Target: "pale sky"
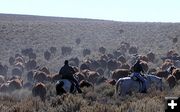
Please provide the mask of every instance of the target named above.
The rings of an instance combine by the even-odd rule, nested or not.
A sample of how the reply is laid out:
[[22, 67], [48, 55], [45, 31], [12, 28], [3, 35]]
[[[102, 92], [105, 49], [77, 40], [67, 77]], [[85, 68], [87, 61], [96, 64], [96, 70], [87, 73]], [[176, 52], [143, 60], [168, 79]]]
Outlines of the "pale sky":
[[17, 14], [39, 15], [46, 16], [70, 17], [81, 18], [103, 19], [104, 20], [126, 21], [133, 22], [180, 22], [180, 0], [0, 0], [0, 13]]

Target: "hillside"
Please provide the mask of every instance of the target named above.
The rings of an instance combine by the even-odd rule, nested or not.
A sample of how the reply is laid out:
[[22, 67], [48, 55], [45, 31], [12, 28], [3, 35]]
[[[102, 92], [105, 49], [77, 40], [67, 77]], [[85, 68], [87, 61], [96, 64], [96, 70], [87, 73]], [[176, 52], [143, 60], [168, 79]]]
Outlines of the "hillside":
[[[91, 49], [95, 52], [98, 51], [98, 48], [104, 45], [108, 52], [112, 52], [113, 50], [118, 48], [118, 47], [122, 41], [128, 42], [132, 45], [138, 46], [140, 54], [144, 54], [150, 51], [155, 52], [158, 54], [163, 55], [169, 50], [173, 48], [179, 52], [180, 45], [179, 42], [175, 44], [171, 40], [176, 37], [180, 38], [180, 23], [132, 23], [112, 21], [96, 20], [86, 19], [66, 18], [33, 16], [17, 15], [12, 15], [0, 14], [0, 48], [1, 52], [0, 57], [0, 61], [7, 61], [8, 58], [16, 53], [21, 51], [22, 48], [27, 48], [32, 47], [37, 53], [38, 51], [40, 56], [48, 47], [54, 46], [58, 48], [58, 54], [61, 54], [61, 46], [69, 46], [73, 47], [73, 56], [79, 56], [79, 54], [82, 54], [82, 49], [87, 48]], [[81, 38], [81, 44], [77, 46], [75, 42], [77, 38]], [[60, 56], [61, 60], [65, 58]], [[59, 59], [58, 61], [62, 63]]]

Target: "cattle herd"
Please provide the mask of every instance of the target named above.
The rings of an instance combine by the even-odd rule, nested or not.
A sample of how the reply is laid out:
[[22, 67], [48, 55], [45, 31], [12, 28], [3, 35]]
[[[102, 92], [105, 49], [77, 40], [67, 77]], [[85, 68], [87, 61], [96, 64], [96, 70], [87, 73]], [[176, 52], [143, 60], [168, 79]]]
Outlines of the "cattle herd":
[[[161, 65], [154, 68], [148, 65], [156, 63], [157, 57], [155, 53], [151, 52], [147, 53], [146, 55], [142, 55], [138, 54], [138, 48], [135, 46], [130, 46], [130, 44], [126, 42], [122, 42], [120, 47], [115, 50], [111, 53], [107, 53], [106, 48], [100, 46], [98, 53], [98, 58], [94, 59], [95, 58], [86, 57], [91, 54], [91, 50], [87, 49], [83, 49], [82, 55], [85, 57], [81, 60], [77, 57], [69, 58], [69, 62], [73, 67], [76, 72], [75, 75], [80, 83], [80, 87], [85, 87], [94, 86], [103, 83], [108, 83], [115, 86], [117, 80], [122, 77], [126, 77], [131, 74], [131, 67], [138, 58], [142, 60], [141, 64], [145, 72], [153, 74], [163, 78], [170, 88], [173, 88], [177, 83], [180, 78], [180, 57], [178, 53], [174, 50], [169, 50], [166, 55], [161, 57], [162, 61]], [[23, 88], [31, 90], [33, 96], [40, 96], [43, 101], [47, 93], [46, 83], [50, 83], [54, 84], [61, 78], [61, 74], [51, 72], [48, 66], [38, 66], [40, 65], [36, 60], [37, 55], [32, 48], [21, 49], [21, 53], [19, 53], [14, 56], [9, 57], [9, 62], [6, 64], [0, 63], [0, 92], [4, 93], [11, 92], [17, 90], [17, 91]], [[44, 51], [44, 59], [48, 61], [51, 55], [57, 51], [57, 47], [51, 47], [50, 50]], [[71, 54], [71, 49], [67, 47], [62, 47], [62, 53], [67, 55]], [[167, 69], [172, 66], [176, 67], [172, 69], [170, 73]], [[79, 44], [81, 40], [76, 40], [77, 44]]]

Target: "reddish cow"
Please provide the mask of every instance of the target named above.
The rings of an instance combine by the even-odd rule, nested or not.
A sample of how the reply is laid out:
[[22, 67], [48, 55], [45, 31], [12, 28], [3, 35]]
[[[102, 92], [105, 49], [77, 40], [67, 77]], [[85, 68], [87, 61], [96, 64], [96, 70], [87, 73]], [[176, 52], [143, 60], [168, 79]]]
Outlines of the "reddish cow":
[[127, 77], [130, 73], [131, 72], [127, 69], [117, 69], [112, 72], [112, 77], [111, 75], [112, 79], [118, 80], [120, 78]]
[[108, 79], [110, 80], [106, 80], [107, 83], [111, 85], [115, 85], [116, 84], [116, 80], [112, 79]]
[[156, 72], [156, 76], [164, 78], [166, 78], [170, 75], [169, 72], [168, 72], [164, 70], [160, 70]]
[[47, 67], [43, 67], [39, 70], [49, 75], [50, 73], [49, 69]]
[[81, 88], [86, 87], [93, 87], [93, 84], [87, 81], [83, 80], [81, 80], [79, 84]]
[[43, 72], [36, 72], [36, 74], [34, 76], [34, 80], [37, 82], [42, 82], [47, 81], [47, 74]]
[[23, 80], [19, 79], [15, 79], [10, 81], [9, 82], [9, 90], [12, 91], [19, 89], [21, 89], [23, 85]]
[[173, 88], [176, 84], [176, 80], [175, 76], [171, 75], [170, 74], [166, 80], [168, 83], [170, 88]]
[[174, 75], [176, 79], [179, 80], [180, 80], [180, 68], [176, 68], [178, 69], [174, 69], [172, 73], [173, 77]]
[[44, 84], [40, 82], [40, 83], [35, 84], [35, 85], [32, 90], [33, 97], [34, 95], [35, 97], [38, 96], [40, 97], [42, 101], [45, 101], [46, 94], [47, 92], [45, 84]]

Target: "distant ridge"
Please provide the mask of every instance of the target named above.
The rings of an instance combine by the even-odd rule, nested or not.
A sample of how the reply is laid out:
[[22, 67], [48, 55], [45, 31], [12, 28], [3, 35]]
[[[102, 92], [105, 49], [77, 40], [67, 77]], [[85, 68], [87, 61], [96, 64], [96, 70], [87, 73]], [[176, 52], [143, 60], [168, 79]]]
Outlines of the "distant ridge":
[[64, 20], [69, 20], [84, 21], [99, 21], [97, 22], [102, 21], [117, 22], [121, 22], [119, 21], [107, 20], [97, 19], [83, 18], [64, 17], [50, 16], [33, 15], [19, 14], [10, 14], [0, 13], [0, 20], [9, 20], [10, 18], [12, 19], [27, 20], [35, 20], [33, 19], [38, 20], [49, 20], [47, 21], [51, 20], [55, 21]]
[[[139, 23], [137, 24], [142, 23], [175, 23], [173, 22], [129, 22], [123, 21], [107, 20], [99, 19], [85, 18], [81, 18], [65, 17], [49, 16], [34, 15], [22, 14], [12, 14], [0, 13], [0, 20], [13, 20], [11, 19], [26, 20], [30, 21], [33, 20], [31, 21], [35, 20], [46, 21], [46, 20], [51, 21], [69, 21], [67, 20], [73, 21], [71, 20], [76, 21], [88, 21], [101, 22], [99, 21], [103, 22], [105, 21], [108, 22], [113, 22], [128, 23]], [[180, 22], [175, 22], [178, 23]]]

